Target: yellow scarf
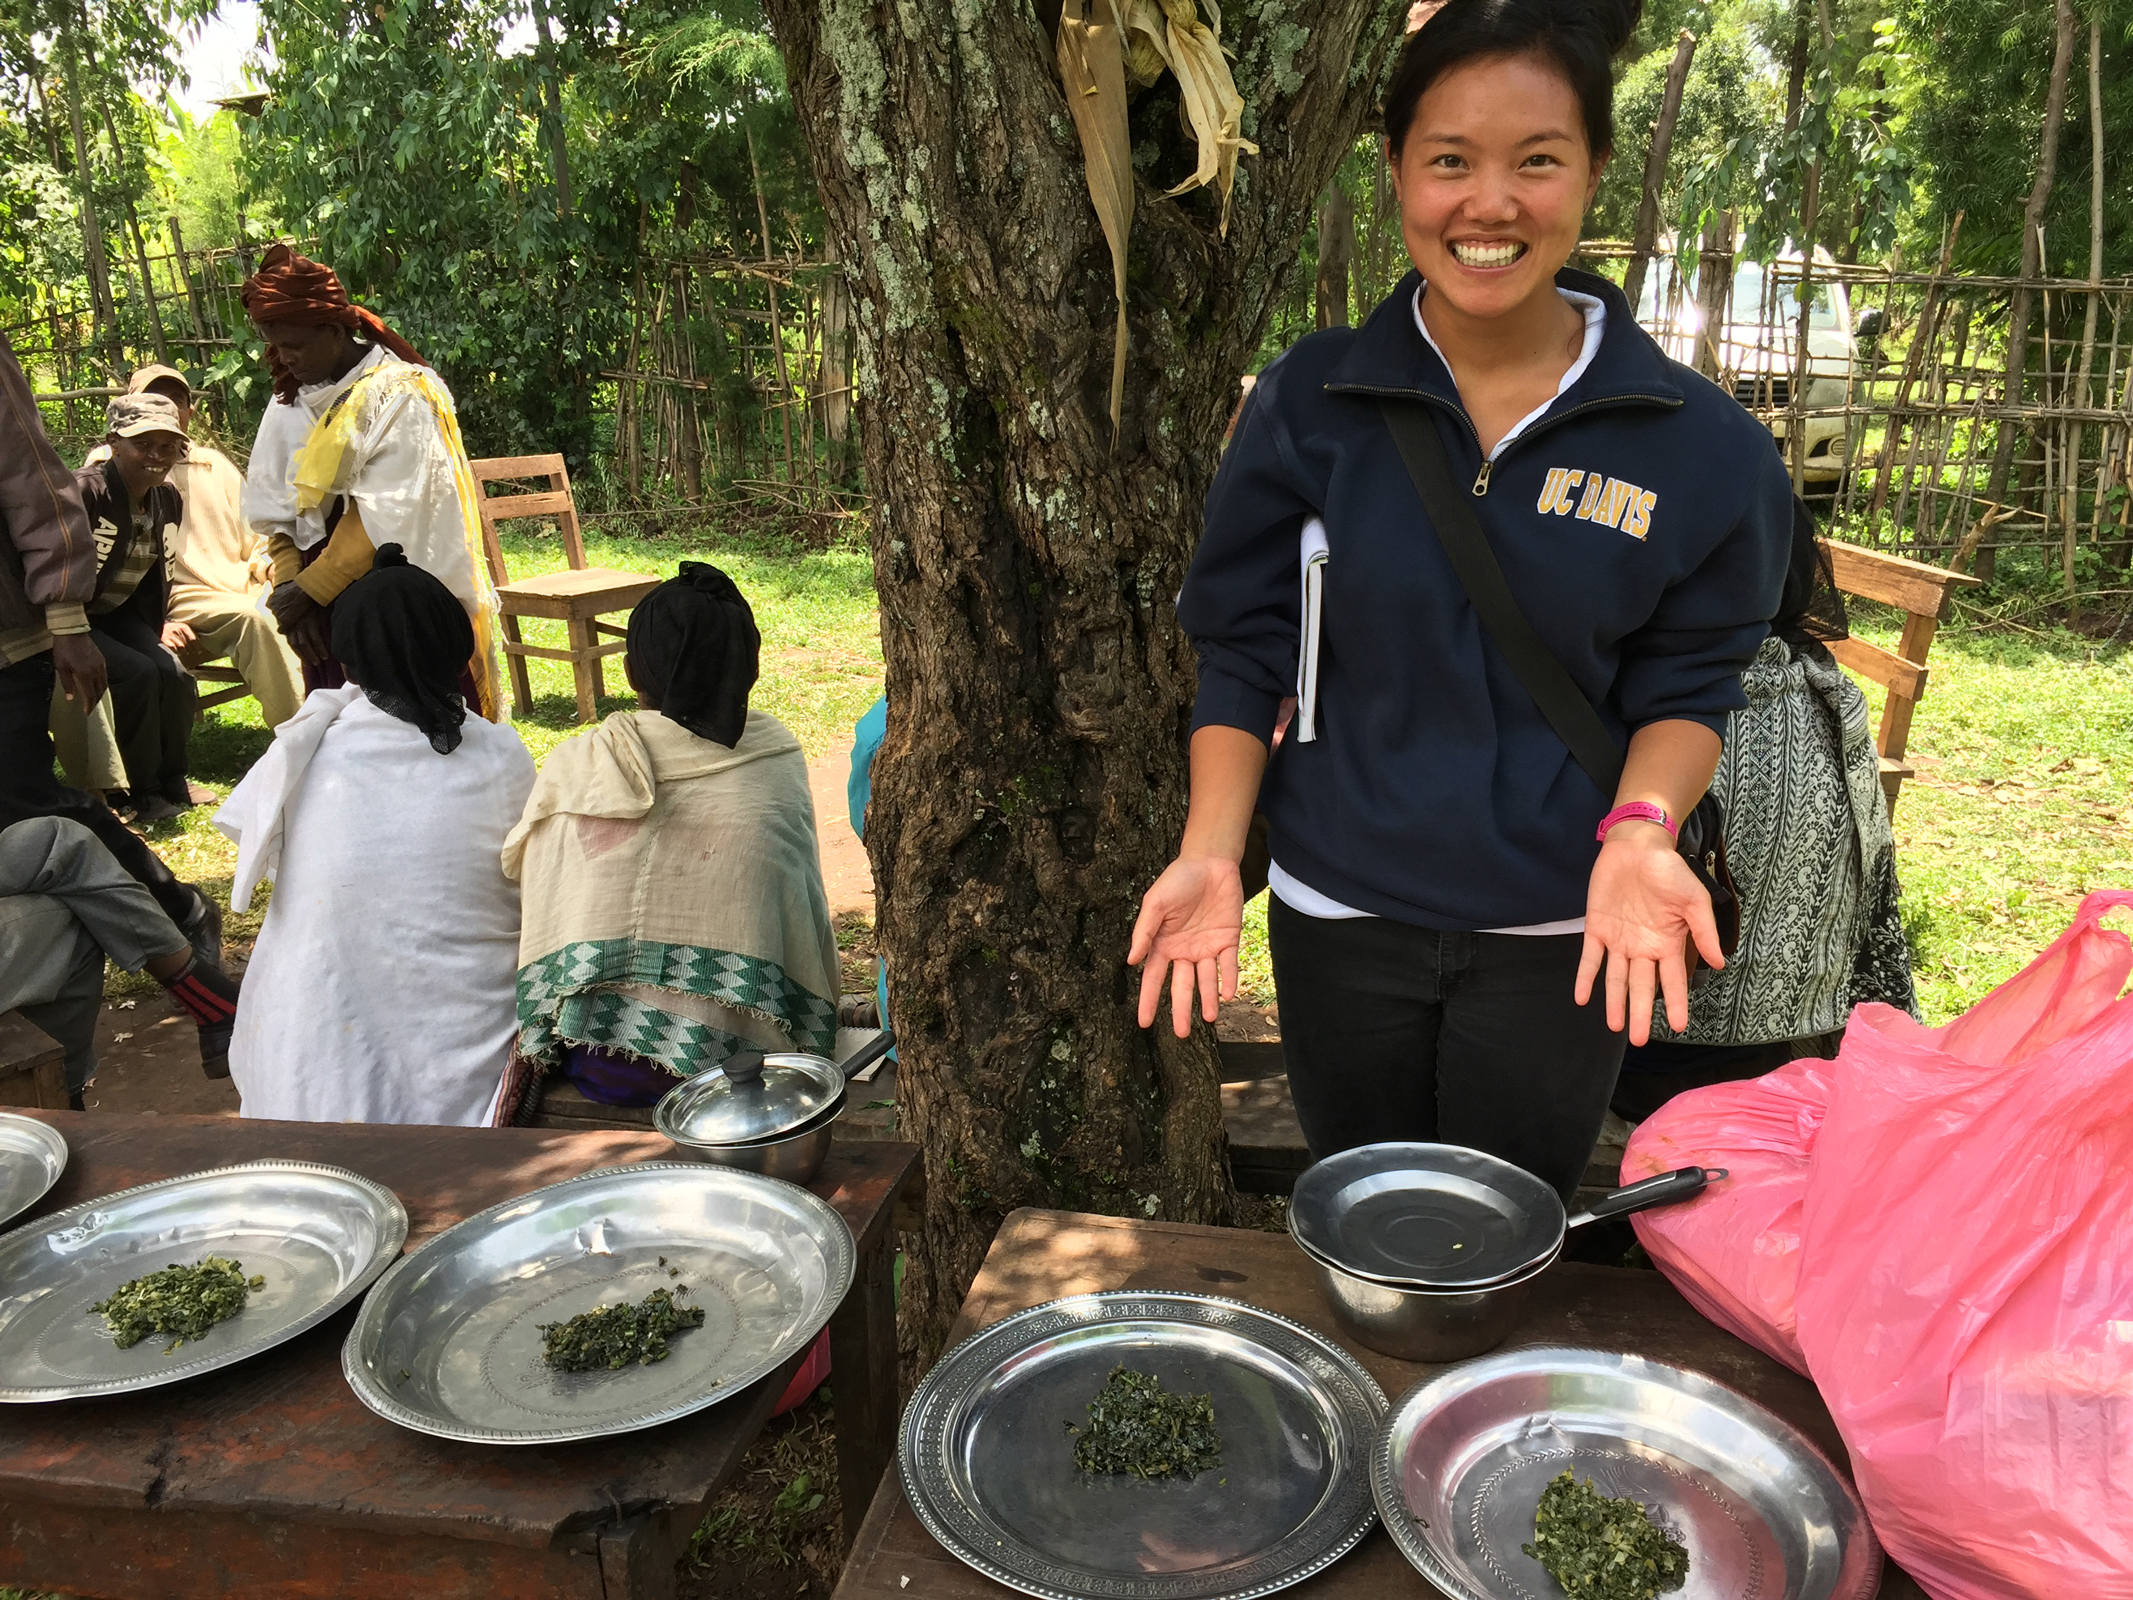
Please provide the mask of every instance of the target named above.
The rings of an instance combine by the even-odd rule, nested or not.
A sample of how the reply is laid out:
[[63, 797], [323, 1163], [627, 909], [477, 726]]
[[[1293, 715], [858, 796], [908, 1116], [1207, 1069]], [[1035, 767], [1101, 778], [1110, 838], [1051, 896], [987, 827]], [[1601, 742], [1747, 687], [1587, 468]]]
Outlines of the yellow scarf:
[[478, 690], [480, 712], [487, 720], [498, 721], [499, 704], [493, 659], [492, 617], [495, 605], [488, 581], [478, 495], [451, 398], [430, 368], [396, 361], [380, 365], [356, 380], [313, 426], [292, 461], [291, 478], [300, 512], [315, 509], [341, 490], [338, 486], [348, 452], [352, 448], [371, 390], [403, 385], [412, 389], [432, 411], [450, 459], [474, 591], [481, 601], [470, 611], [477, 645], [470, 666]]

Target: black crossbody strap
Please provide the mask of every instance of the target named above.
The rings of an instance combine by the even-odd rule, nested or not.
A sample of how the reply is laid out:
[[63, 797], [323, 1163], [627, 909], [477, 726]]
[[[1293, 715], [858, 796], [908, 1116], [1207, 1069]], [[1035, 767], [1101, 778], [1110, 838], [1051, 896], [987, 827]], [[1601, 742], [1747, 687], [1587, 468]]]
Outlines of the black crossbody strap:
[[1455, 485], [1440, 437], [1422, 405], [1384, 400], [1379, 406], [1439, 539], [1473, 607], [1496, 646], [1564, 744], [1610, 803], [1619, 789], [1624, 756], [1596, 708], [1530, 624], [1513, 595], [1469, 497]]

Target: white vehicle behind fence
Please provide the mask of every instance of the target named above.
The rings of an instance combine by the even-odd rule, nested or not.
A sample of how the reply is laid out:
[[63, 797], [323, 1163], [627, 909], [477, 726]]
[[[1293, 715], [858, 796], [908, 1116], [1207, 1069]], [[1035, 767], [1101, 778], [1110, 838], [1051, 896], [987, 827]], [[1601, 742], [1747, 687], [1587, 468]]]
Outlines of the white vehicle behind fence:
[[[1694, 367], [1708, 336], [1715, 348], [1720, 383], [1770, 427], [1790, 463], [1788, 439], [1797, 364], [1799, 252], [1792, 248], [1778, 255], [1774, 274], [1754, 260], [1739, 260], [1722, 326], [1707, 336], [1693, 269], [1684, 281], [1671, 254], [1664, 251], [1651, 261], [1637, 308], [1637, 319], [1674, 358]], [[1858, 424], [1844, 414], [1859, 376], [1857, 347], [1846, 289], [1840, 281], [1815, 279], [1807, 332], [1807, 385], [1801, 398], [1806, 449], [1802, 475], [1808, 484], [1833, 487], [1843, 478], [1858, 438]], [[1818, 267], [1835, 263], [1819, 246], [1813, 254]]]

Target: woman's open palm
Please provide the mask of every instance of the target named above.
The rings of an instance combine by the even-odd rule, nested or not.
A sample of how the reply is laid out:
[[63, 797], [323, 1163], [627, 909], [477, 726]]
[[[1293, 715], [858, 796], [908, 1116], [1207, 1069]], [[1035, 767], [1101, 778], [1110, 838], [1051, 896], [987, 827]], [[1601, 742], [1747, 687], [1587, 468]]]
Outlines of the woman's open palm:
[[1194, 996], [1197, 989], [1202, 1017], [1211, 1025], [1217, 1018], [1219, 1001], [1236, 994], [1243, 899], [1238, 863], [1219, 857], [1196, 857], [1176, 859], [1145, 893], [1131, 939], [1129, 965], [1143, 964], [1138, 1017], [1142, 1028], [1154, 1025], [1165, 974], [1170, 975], [1173, 1028], [1180, 1038], [1190, 1033]]

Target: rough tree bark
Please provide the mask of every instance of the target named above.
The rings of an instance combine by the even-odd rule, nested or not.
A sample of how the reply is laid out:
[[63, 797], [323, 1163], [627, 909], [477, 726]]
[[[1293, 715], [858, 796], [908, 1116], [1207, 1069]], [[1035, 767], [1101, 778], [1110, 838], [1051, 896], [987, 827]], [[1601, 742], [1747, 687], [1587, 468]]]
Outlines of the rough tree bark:
[[[2019, 284], [2012, 292], [2002, 405], [2010, 406], [2019, 402], [2026, 366], [2033, 295], [2029, 283], [2042, 273], [2041, 226], [2055, 180], [2059, 138], [2066, 104], [2075, 33], [2073, 0], [2055, 0], [2055, 42], [2043, 118], [2038, 169], [2023, 214]], [[1988, 514], [2003, 503], [2018, 441], [2027, 431], [2004, 419], [1999, 425], [1986, 499], [1994, 503]], [[1995, 571], [1996, 553], [1993, 531], [1988, 527], [1976, 552], [1973, 574], [1990, 583]]]
[[1036, 1203], [1187, 1220], [1220, 1219], [1229, 1205], [1213, 1035], [1140, 1031], [1123, 957], [1139, 896], [1176, 847], [1186, 804], [1185, 744], [1195, 667], [1173, 611], [1230, 411], [1317, 200], [1372, 108], [1406, 12], [1397, 0], [1268, 0], [1223, 10], [1249, 140], [1223, 239], [1211, 190], [1161, 197], [1192, 165], [1169, 78], [1135, 100], [1132, 137], [1153, 159], [1139, 172], [1128, 301], [1131, 344], [1122, 427], [1114, 442], [1107, 408], [1116, 307], [1110, 267], [1054, 61], [1056, 6], [939, 0], [766, 0], [839, 257], [849, 264], [863, 454], [874, 497], [873, 541], [890, 710], [866, 832], [900, 1049], [899, 1108], [927, 1152], [924, 1228], [904, 1279], [907, 1349], [930, 1355], [1006, 1209]]

